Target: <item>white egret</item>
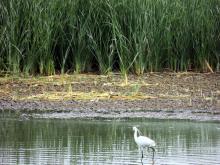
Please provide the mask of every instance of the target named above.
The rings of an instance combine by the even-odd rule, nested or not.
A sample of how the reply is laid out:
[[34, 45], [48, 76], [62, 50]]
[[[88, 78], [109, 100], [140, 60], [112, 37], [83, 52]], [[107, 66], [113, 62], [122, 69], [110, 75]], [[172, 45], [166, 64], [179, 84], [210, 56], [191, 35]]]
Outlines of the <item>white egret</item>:
[[[154, 158], [155, 148], [154, 148], [156, 145], [155, 141], [145, 136], [141, 136], [140, 137], [141, 133], [136, 127], [133, 127], [134, 135], [134, 139], [136, 143], [141, 150], [142, 154], [142, 160], [143, 158], [143, 152], [144, 148], [148, 148], [152, 149], [153, 153], [153, 160]], [[136, 134], [139, 133], [139, 136]]]

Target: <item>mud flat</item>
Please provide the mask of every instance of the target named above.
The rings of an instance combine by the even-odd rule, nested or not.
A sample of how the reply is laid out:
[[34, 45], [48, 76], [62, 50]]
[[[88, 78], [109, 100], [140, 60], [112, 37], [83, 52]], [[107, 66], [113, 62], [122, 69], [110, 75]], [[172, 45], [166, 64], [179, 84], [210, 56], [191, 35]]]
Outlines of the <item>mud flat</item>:
[[92, 118], [115, 119], [140, 118], [176, 119], [205, 120], [220, 121], [220, 75], [216, 73], [212, 74], [184, 73], [177, 73], [179, 74], [169, 73], [158, 74], [146, 74], [141, 77], [130, 75], [128, 84], [125, 85], [120, 75], [114, 74], [109, 76], [91, 75], [66, 75], [62, 76], [58, 75], [45, 77], [31, 78], [33, 77], [24, 78], [4, 77], [0, 79], [0, 110], [3, 112], [8, 111], [16, 113], [21, 119], [40, 118], [62, 118], [66, 119], [73, 118], [79, 118], [88, 119]]

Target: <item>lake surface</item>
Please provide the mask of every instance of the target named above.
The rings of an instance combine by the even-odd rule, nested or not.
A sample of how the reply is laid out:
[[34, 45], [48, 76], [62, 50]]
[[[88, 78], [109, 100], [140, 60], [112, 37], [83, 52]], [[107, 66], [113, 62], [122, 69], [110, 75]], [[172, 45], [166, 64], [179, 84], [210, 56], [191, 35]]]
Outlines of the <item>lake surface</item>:
[[220, 123], [197, 122], [166, 120], [143, 120], [139, 121], [135, 120], [119, 121], [83, 120], [62, 120], [58, 119], [54, 120], [42, 120], [36, 119], [21, 121], [18, 119], [7, 116], [1, 114], [0, 121], [0, 164], [20, 164], [18, 165], [33, 164], [45, 165], [62, 164], [66, 165], [75, 164], [90, 164], [94, 165], [119, 164], [141, 164], [141, 153], [138, 149], [134, 141], [132, 127], [138, 125], [143, 134], [148, 136], [155, 140], [157, 144], [155, 158], [153, 162], [152, 157], [152, 153], [146, 149], [143, 161], [143, 164], [185, 164], [202, 164], [207, 165], [220, 164]]

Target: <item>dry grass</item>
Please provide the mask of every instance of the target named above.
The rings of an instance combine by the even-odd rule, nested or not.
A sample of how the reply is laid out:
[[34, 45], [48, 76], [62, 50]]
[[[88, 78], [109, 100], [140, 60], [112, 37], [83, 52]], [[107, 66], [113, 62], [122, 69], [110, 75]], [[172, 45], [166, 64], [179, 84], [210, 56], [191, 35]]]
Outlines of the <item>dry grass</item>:
[[175, 74], [171, 73], [167, 74], [152, 74], [146, 74], [140, 78], [130, 74], [128, 84], [123, 84], [123, 80], [121, 76], [117, 74], [114, 74], [106, 76], [87, 74], [59, 75], [35, 77], [13, 77], [9, 76], [0, 78], [0, 99], [25, 100], [43, 100], [56, 101], [77, 100], [95, 101], [102, 100], [134, 100], [157, 99], [189, 100], [190, 103], [194, 99], [201, 99], [205, 101], [212, 101], [218, 100], [220, 94], [219, 89], [219, 75], [207, 74], [191, 74], [181, 73]]

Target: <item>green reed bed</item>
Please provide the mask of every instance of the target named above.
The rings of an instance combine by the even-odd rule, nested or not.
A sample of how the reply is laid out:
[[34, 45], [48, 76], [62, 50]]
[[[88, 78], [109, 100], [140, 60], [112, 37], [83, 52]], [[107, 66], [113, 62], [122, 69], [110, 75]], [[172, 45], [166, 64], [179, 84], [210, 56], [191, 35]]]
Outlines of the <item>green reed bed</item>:
[[0, 3], [0, 70], [6, 72], [32, 74], [53, 74], [56, 72], [77, 72], [98, 71], [103, 74], [113, 71], [118, 70], [126, 77], [128, 72], [139, 74], [149, 71], [160, 71], [164, 69], [168, 69], [174, 71], [186, 71], [190, 69], [198, 71], [206, 71], [210, 67], [215, 71], [219, 70], [220, 56], [220, 0], [112, 0], [105, 0], [101, 1], [97, 0], [27, 0], [2, 0]]

